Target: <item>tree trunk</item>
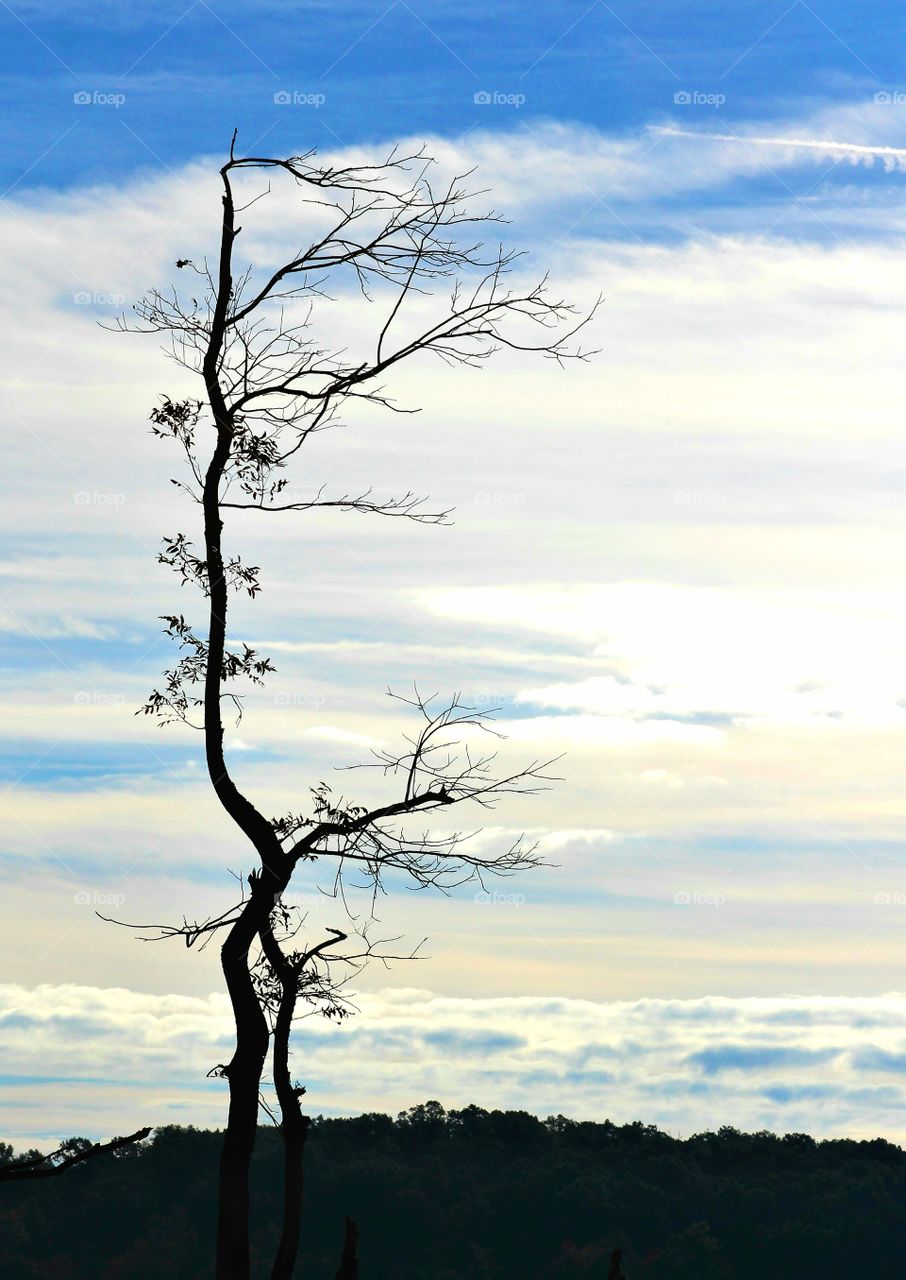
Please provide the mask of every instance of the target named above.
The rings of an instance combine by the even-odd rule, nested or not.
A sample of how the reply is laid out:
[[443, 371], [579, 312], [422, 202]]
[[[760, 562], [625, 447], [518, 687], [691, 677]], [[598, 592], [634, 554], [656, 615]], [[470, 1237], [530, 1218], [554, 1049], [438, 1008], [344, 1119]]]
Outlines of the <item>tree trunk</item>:
[[259, 910], [254, 894], [228, 935], [222, 951], [222, 965], [236, 1021], [236, 1048], [230, 1063], [225, 1069], [230, 1091], [228, 1121], [221, 1154], [219, 1175], [216, 1280], [250, 1280], [249, 1215], [249, 1171], [257, 1130], [260, 1082], [269, 1044], [269, 1029], [252, 984], [248, 964], [248, 951], [256, 932], [255, 921]]
[[345, 1233], [343, 1253], [340, 1267], [336, 1273], [335, 1280], [358, 1280], [358, 1232], [355, 1222], [348, 1216], [345, 1220]]
[[303, 1115], [296, 1099], [295, 1115], [288, 1116], [283, 1110], [284, 1178], [283, 1222], [281, 1237], [271, 1274], [272, 1280], [292, 1280], [299, 1247], [304, 1186], [304, 1148], [310, 1119]]
[[273, 1079], [280, 1109], [284, 1156], [283, 1218], [281, 1237], [271, 1274], [272, 1280], [292, 1280], [299, 1248], [304, 1187], [304, 1149], [310, 1121], [302, 1112], [299, 1094], [293, 1085], [289, 1068], [289, 1042], [298, 996], [298, 975], [296, 969], [284, 954], [272, 931], [269, 922], [259, 931], [264, 953], [281, 984], [281, 998], [274, 1027], [273, 1044]]
[[222, 947], [221, 959], [236, 1026], [236, 1049], [225, 1071], [229, 1084], [230, 1104], [221, 1157], [218, 1202], [216, 1280], [249, 1280], [249, 1171], [257, 1130], [260, 1082], [269, 1044], [269, 1027], [252, 982], [248, 963], [249, 950], [263, 922], [267, 921], [275, 894], [285, 888], [288, 875], [281, 847], [270, 823], [235, 786], [225, 763], [221, 707], [228, 596], [222, 549], [221, 486], [231, 451], [235, 423], [227, 406], [220, 380], [220, 364], [233, 289], [231, 259], [236, 232], [232, 191], [226, 165], [221, 171], [224, 187], [222, 232], [215, 305], [202, 369], [216, 429], [216, 445], [204, 477], [203, 501], [207, 583], [210, 606], [204, 689], [204, 720], [206, 760], [211, 783], [222, 806], [256, 849], [262, 864], [261, 878], [251, 877], [252, 893]]

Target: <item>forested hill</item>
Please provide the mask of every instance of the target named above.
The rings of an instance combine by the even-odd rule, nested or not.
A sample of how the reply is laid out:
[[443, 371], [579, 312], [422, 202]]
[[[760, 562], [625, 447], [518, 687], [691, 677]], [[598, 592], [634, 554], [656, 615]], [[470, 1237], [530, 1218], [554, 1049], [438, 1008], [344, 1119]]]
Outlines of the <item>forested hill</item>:
[[[626, 1280], [751, 1280], [903, 1277], [906, 1253], [906, 1151], [885, 1141], [816, 1141], [805, 1135], [743, 1134], [729, 1127], [680, 1140], [640, 1123], [618, 1126], [479, 1109], [448, 1111], [432, 1101], [394, 1119], [378, 1114], [314, 1121], [307, 1153], [306, 1246], [300, 1271], [309, 1280], [333, 1280], [347, 1213], [360, 1226], [361, 1280], [605, 1280], [611, 1248], [623, 1247]], [[9, 1280], [192, 1280], [211, 1275], [214, 1191], [220, 1136], [214, 1132], [172, 1127], [161, 1129], [141, 1148], [106, 1154], [55, 1179], [0, 1184], [0, 1275]], [[255, 1171], [254, 1238], [259, 1257], [273, 1256], [279, 1200], [279, 1133], [262, 1129]], [[0, 1144], [0, 1165], [10, 1159], [10, 1149]]]

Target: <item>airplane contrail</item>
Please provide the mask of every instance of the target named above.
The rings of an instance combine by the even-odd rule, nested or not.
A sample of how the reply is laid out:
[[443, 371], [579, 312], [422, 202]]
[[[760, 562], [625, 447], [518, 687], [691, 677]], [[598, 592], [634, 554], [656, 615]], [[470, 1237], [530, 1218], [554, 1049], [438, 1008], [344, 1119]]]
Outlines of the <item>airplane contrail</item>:
[[816, 140], [727, 134], [686, 130], [670, 127], [652, 127], [652, 131], [663, 135], [667, 135], [778, 147], [791, 147], [814, 150], [823, 153], [837, 153], [865, 159], [879, 158], [887, 161], [906, 162], [906, 148], [856, 144], [826, 140]]

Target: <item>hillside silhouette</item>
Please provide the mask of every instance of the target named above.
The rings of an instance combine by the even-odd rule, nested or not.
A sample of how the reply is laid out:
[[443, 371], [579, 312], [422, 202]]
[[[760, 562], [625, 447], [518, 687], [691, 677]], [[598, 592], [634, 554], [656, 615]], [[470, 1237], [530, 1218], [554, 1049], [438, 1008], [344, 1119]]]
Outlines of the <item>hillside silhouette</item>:
[[[621, 1249], [625, 1280], [764, 1280], [765, 1276], [795, 1276], [799, 1280], [902, 1277], [906, 1238], [906, 1151], [882, 1139], [817, 1141], [805, 1134], [746, 1134], [729, 1127], [679, 1140], [649, 1125], [578, 1122], [560, 1116], [542, 1120], [521, 1111], [450, 1110], [431, 1101], [393, 1118], [379, 1114], [311, 1122], [301, 1273], [313, 1280], [333, 1280], [347, 1214], [358, 1224], [362, 1280], [607, 1280], [612, 1250]], [[144, 1146], [106, 1155], [44, 1184], [10, 1183], [0, 1187], [0, 1272], [6, 1280], [180, 1280], [211, 1276], [219, 1132], [166, 1126]], [[272, 1258], [280, 1199], [279, 1133], [270, 1127], [260, 1132], [254, 1167], [253, 1255]], [[10, 1160], [10, 1148], [0, 1144], [0, 1164]]]

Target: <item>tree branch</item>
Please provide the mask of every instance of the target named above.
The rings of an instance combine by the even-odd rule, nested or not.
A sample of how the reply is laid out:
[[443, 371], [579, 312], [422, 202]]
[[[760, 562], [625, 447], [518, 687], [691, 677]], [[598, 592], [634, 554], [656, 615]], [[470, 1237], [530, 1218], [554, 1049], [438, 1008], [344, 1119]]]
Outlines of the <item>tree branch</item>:
[[150, 1127], [144, 1127], [129, 1135], [112, 1139], [106, 1142], [92, 1144], [86, 1148], [73, 1150], [67, 1143], [49, 1155], [40, 1155], [6, 1165], [0, 1166], [0, 1182], [7, 1181], [41, 1179], [59, 1175], [71, 1168], [108, 1151], [113, 1152], [146, 1139], [152, 1131]]

